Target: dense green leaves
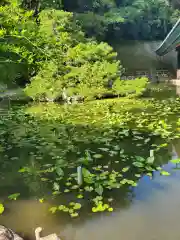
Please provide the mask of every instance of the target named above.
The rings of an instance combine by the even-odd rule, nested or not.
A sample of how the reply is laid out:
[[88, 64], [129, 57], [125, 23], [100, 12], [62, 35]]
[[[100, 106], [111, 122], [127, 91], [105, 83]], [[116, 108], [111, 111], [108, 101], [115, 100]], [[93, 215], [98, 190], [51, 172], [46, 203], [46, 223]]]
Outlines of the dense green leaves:
[[119, 78], [121, 70], [120, 62], [116, 60], [117, 55], [107, 43], [98, 43], [84, 37], [84, 35], [79, 26], [74, 19], [72, 13], [60, 10], [46, 9], [40, 12], [38, 16], [38, 25], [32, 15], [32, 11], [25, 11], [16, 3], [15, 5], [11, 3], [10, 5], [1, 6], [3, 16], [2, 20], [3, 28], [1, 31], [4, 52], [10, 49], [19, 56], [19, 64], [25, 62], [28, 67], [28, 78], [29, 82], [24, 92], [35, 100], [48, 101], [53, 101], [64, 96], [62, 95], [66, 93], [66, 98], [69, 96], [81, 96], [84, 98], [91, 98], [100, 97], [107, 93], [111, 88], [112, 82]]
[[[123, 0], [119, 1], [109, 0], [74, 0], [73, 2], [69, 0], [38, 0], [34, 1], [30, 0], [20, 0], [19, 3], [26, 9], [31, 10], [36, 17], [43, 9], [54, 9], [63, 10], [71, 12], [74, 12], [75, 19], [79, 21], [79, 23], [88, 36], [94, 36], [99, 39], [107, 39], [110, 41], [115, 40], [111, 38], [117, 37], [116, 41], [120, 39], [146, 39], [150, 40], [155, 39], [163, 39], [178, 18], [179, 14], [179, 4], [173, 1], [163, 0], [138, 1], [140, 0]], [[8, 2], [7, 0], [2, 2]]]
[[150, 40], [159, 39], [163, 39], [170, 29], [174, 23], [178, 18], [178, 9], [176, 13], [176, 9], [172, 8], [177, 6], [166, 0], [149, 0], [151, 1], [142, 0], [144, 1], [134, 0], [108, 1], [104, 0], [99, 1], [95, 0], [88, 1], [86, 0], [75, 0], [73, 4], [68, 0], [64, 0], [64, 6], [66, 10], [76, 12], [76, 17], [79, 21], [88, 36], [94, 36], [99, 39], [107, 39], [110, 41], [116, 41], [120, 39], [146, 39]]
[[118, 80], [114, 81], [113, 86], [114, 93], [118, 95], [119, 96], [130, 96], [132, 97], [137, 96], [141, 96], [145, 90], [147, 86], [148, 82], [148, 79], [146, 78], [137, 78], [133, 80], [124, 80], [116, 79]]
[[[36, 3], [22, 2], [27, 9], [23, 9], [21, 2], [14, 0], [8, 4], [0, 6], [2, 15], [1, 20], [1, 28], [0, 32], [1, 40], [0, 54], [3, 61], [0, 65], [2, 72], [7, 72], [7, 64], [9, 76], [5, 73], [3, 79], [10, 79], [24, 84], [28, 83], [25, 90], [26, 94], [35, 100], [46, 101], [52, 101], [64, 98], [66, 101], [70, 97], [86, 99], [100, 98], [112, 94], [137, 96], [142, 94], [147, 84], [147, 79], [137, 79], [133, 81], [120, 81], [119, 77], [122, 71], [122, 67], [117, 59], [117, 55], [107, 43], [98, 43], [91, 39], [86, 38], [83, 33], [80, 26], [82, 22], [89, 25], [83, 28], [88, 32], [94, 30], [102, 36], [100, 29], [116, 32], [115, 28], [130, 29], [134, 26], [135, 22], [139, 29], [129, 31], [133, 34], [139, 32], [149, 36], [155, 25], [160, 24], [163, 20], [163, 27], [167, 29], [167, 23], [170, 19], [171, 10], [167, 10], [168, 3], [163, 0], [144, 2], [133, 1], [132, 6], [127, 2], [123, 5], [113, 1], [93, 1], [87, 2], [86, 10], [77, 2], [77, 9], [74, 8], [75, 14], [61, 10], [61, 6], [55, 8], [56, 2], [50, 6], [43, 1], [36, 1]], [[38, 15], [34, 16], [35, 7], [39, 2]], [[159, 14], [163, 14], [162, 19], [158, 24], [159, 18], [155, 19]], [[151, 15], [149, 22], [140, 21]], [[68, 11], [69, 3], [65, 4]], [[93, 21], [92, 16], [98, 19]], [[5, 56], [8, 52], [11, 57]], [[159, 12], [160, 6], [164, 8]], [[87, 21], [82, 20], [87, 17]], [[13, 67], [15, 63], [18, 67]]]

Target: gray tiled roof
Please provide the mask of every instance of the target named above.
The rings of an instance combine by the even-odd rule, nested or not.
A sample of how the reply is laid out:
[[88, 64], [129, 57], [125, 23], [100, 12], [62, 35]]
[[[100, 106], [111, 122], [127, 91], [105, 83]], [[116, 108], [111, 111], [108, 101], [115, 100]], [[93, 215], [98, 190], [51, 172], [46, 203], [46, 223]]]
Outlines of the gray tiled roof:
[[180, 45], [180, 18], [176, 23], [172, 29], [161, 44], [157, 50], [155, 51], [157, 55], [162, 56], [166, 54], [172, 50], [176, 48], [177, 45]]

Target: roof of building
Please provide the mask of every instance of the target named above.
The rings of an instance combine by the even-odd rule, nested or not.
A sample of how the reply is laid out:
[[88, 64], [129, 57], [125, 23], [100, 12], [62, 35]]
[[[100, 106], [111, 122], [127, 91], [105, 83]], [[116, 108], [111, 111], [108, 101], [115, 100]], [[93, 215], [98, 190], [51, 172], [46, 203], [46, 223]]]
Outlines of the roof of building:
[[168, 34], [157, 50], [155, 51], [157, 55], [162, 56], [166, 54], [177, 47], [179, 44], [180, 46], [180, 19], [179, 19]]

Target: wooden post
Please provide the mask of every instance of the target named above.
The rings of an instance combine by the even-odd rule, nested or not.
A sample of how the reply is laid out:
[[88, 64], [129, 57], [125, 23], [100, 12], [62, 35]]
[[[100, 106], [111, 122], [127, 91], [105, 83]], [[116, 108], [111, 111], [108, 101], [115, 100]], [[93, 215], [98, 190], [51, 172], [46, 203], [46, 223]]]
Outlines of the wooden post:
[[179, 45], [176, 49], [177, 53], [177, 79], [180, 80], [180, 47]]

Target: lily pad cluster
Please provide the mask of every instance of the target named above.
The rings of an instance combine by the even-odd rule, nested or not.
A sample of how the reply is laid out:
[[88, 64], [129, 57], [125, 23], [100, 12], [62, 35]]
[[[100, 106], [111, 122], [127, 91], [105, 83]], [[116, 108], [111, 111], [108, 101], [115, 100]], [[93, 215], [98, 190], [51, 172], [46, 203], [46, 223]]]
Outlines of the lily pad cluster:
[[[82, 209], [87, 209], [94, 213], [106, 211], [110, 212], [114, 210], [116, 204], [122, 196], [127, 195], [138, 185], [138, 181], [142, 176], [147, 175], [152, 178], [155, 171], [159, 171], [161, 175], [167, 176], [170, 174], [160, 167], [169, 160], [168, 147], [170, 142], [174, 139], [180, 137], [180, 99], [169, 99], [164, 100], [146, 99], [104, 100], [69, 106], [62, 106], [54, 104], [36, 104], [24, 106], [13, 106], [5, 115], [1, 116], [0, 123], [0, 156], [1, 176], [4, 181], [0, 185], [1, 192], [5, 195], [4, 184], [9, 182], [14, 183], [12, 190], [8, 190], [7, 197], [8, 200], [15, 200], [24, 196], [20, 189], [25, 189], [28, 194], [37, 198], [42, 205], [49, 195], [55, 202], [49, 211], [53, 213], [62, 212], [68, 214], [72, 217], [78, 217], [81, 213]], [[77, 167], [82, 166], [82, 177], [83, 181], [81, 185], [78, 184]], [[179, 164], [179, 160], [172, 160], [172, 163]], [[4, 206], [0, 205], [1, 213], [4, 211]]]
[[50, 212], [54, 214], [55, 213], [58, 211], [63, 211], [61, 212], [69, 213], [72, 218], [80, 216], [79, 215], [78, 210], [82, 209], [81, 208], [81, 204], [80, 203], [70, 202], [69, 205], [62, 205], [62, 204], [58, 206], [51, 207], [49, 210]]

